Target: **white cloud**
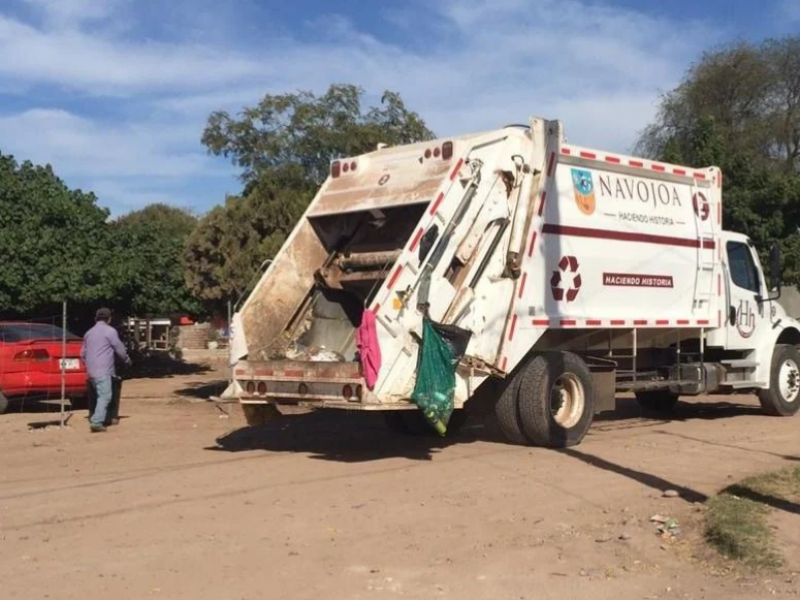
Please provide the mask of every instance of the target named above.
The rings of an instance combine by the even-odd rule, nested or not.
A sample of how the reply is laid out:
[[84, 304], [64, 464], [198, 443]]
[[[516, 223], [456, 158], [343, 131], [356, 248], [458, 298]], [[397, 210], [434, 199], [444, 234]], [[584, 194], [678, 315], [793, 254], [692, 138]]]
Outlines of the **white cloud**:
[[[284, 35], [265, 36], [257, 42], [232, 35], [223, 44], [219, 30], [211, 31], [213, 19], [194, 20], [192, 36], [158, 42], [120, 33], [113, 26], [96, 32], [95, 22], [111, 23], [122, 0], [23, 0], [40, 8], [46, 16], [41, 27], [0, 12], [0, 83], [5, 88], [26, 86], [69, 91], [71, 97], [90, 96], [94, 104], [106, 102], [112, 117], [77, 116], [74, 109], [59, 108], [57, 93], [48, 109], [37, 106], [0, 118], [0, 138], [18, 155], [53, 163], [58, 173], [74, 174], [101, 186], [105, 195], [120, 205], [167, 197], [155, 187], [132, 187], [121, 178], [188, 180], [201, 174], [221, 177], [219, 161], [211, 161], [199, 141], [208, 113], [219, 108], [237, 112], [266, 94], [310, 89], [320, 93], [333, 81], [361, 84], [374, 99], [385, 89], [396, 90], [441, 136], [486, 129], [526, 120], [532, 114], [561, 119], [572, 142], [617, 151], [626, 151], [655, 112], [658, 93], [673, 87], [697, 53], [726, 36], [720, 25], [652, 17], [638, 11], [580, 0], [447, 0], [426, 6], [421, 0], [388, 11], [386, 24], [395, 27], [404, 44], [391, 43], [338, 15], [318, 15], [306, 24], [310, 40]], [[115, 112], [113, 95], [126, 99]], [[222, 30], [235, 30], [233, 19]], [[179, 10], [167, 18], [178, 19]]]
[[90, 173], [121, 177], [163, 177], [180, 178], [198, 174], [212, 168], [209, 159], [200, 147], [187, 151], [184, 147], [189, 136], [196, 135], [196, 131], [165, 123], [141, 123], [116, 126], [100, 124], [62, 110], [33, 109], [11, 116], [0, 117], [0, 139], [7, 140], [16, 155], [42, 163], [51, 163], [58, 173], [67, 176], [80, 176]]

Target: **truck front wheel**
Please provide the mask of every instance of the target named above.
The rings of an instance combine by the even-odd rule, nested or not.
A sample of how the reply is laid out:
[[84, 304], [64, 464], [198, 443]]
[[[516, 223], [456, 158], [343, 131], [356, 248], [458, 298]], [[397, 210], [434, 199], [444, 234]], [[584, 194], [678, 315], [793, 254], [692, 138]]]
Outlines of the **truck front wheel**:
[[778, 416], [792, 416], [800, 410], [800, 352], [792, 345], [776, 345], [773, 354], [770, 376], [770, 384], [768, 389], [759, 390], [758, 395], [762, 407], [767, 414]]
[[537, 356], [529, 363], [522, 374], [518, 396], [520, 416], [525, 434], [533, 444], [546, 447], [561, 448], [579, 444], [589, 429], [594, 416], [596, 393], [593, 377], [588, 367], [580, 357], [570, 352], [548, 352]]

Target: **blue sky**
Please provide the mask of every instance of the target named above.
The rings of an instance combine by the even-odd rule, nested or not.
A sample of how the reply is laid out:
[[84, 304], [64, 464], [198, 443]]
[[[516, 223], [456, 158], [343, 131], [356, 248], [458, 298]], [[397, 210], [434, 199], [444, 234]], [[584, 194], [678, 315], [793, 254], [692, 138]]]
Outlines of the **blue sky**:
[[719, 0], [527, 0], [411, 0], [391, 2], [300, 0], [170, 0], [2, 0], [0, 12], [0, 151], [51, 165], [70, 186], [94, 191], [115, 216], [157, 201], [187, 207], [201, 214], [240, 189], [236, 171], [227, 161], [210, 157], [199, 141], [208, 113], [219, 108], [235, 112], [266, 94], [300, 90], [324, 91], [331, 82], [359, 83], [374, 103], [385, 88], [399, 91], [409, 107], [419, 112], [437, 134], [447, 135], [525, 121], [532, 114], [563, 120], [570, 142], [625, 152], [655, 113], [659, 94], [675, 86], [689, 64], [705, 49], [734, 38], [757, 39], [800, 31], [800, 0], [740, 0], [736, 3]]

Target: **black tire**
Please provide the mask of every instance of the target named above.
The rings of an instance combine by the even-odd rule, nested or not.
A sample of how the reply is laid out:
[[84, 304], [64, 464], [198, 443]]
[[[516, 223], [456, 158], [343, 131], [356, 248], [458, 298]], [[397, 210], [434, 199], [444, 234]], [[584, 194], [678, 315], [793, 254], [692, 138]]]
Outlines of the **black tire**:
[[[596, 399], [596, 388], [589, 368], [579, 356], [569, 352], [547, 352], [537, 356], [523, 369], [518, 396], [520, 417], [525, 435], [534, 445], [555, 448], [563, 448], [579, 444], [587, 432], [594, 418]], [[559, 408], [554, 415], [553, 404], [560, 400]], [[570, 400], [564, 401], [565, 394], [569, 396]]]
[[[393, 432], [399, 434], [421, 436], [426, 436], [437, 435], [432, 426], [428, 424], [420, 410], [393, 410], [384, 412], [384, 418], [388, 428]], [[446, 428], [445, 437], [451, 437], [457, 434], [463, 426], [467, 418], [466, 409], [455, 409], [451, 415]]]
[[4, 396], [2, 392], [0, 392], [0, 414], [4, 414], [7, 410], [9, 405], [9, 403], [8, 399]]
[[778, 416], [794, 416], [800, 409], [800, 352], [792, 345], [776, 345], [773, 355], [770, 373], [770, 388], [759, 390], [758, 396], [763, 409], [767, 414]]
[[502, 383], [503, 387], [499, 397], [495, 405], [495, 414], [498, 426], [502, 434], [508, 442], [518, 445], [530, 445], [530, 442], [527, 438], [524, 433], [520, 416], [518, 399], [520, 384], [522, 378], [520, 372]]
[[648, 412], [659, 413], [663, 413], [670, 412], [675, 406], [679, 399], [679, 395], [667, 389], [640, 391], [635, 393], [636, 399], [641, 408]]

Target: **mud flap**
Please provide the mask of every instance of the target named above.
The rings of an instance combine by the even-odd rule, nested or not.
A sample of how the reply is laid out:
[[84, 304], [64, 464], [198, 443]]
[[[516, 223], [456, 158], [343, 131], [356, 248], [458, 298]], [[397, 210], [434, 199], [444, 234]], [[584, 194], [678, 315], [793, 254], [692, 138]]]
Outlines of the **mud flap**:
[[426, 420], [440, 435], [444, 436], [454, 408], [455, 374], [457, 366], [464, 355], [470, 339], [471, 332], [455, 326], [436, 323], [426, 317], [423, 322], [423, 331], [422, 342], [417, 362], [417, 378], [412, 398], [422, 412]]

